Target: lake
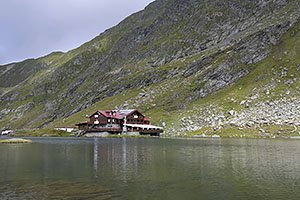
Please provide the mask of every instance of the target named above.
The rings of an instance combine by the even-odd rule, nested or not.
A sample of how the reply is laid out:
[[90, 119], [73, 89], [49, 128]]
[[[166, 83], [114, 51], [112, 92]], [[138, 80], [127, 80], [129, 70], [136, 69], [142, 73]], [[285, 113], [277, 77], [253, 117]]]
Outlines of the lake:
[[274, 139], [173, 139], [151, 138], [30, 138], [35, 142], [31, 144], [0, 144], [0, 199], [105, 199], [124, 199], [128, 200], [159, 199], [169, 200], [194, 199], [300, 199], [300, 140]]

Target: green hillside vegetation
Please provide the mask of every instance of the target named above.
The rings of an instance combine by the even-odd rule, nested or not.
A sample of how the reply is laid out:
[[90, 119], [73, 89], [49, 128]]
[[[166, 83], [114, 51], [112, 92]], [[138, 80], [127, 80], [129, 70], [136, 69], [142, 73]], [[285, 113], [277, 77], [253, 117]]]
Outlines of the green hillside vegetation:
[[[76, 122], [86, 121], [88, 116], [98, 109], [123, 109], [136, 108], [152, 120], [154, 125], [164, 126], [166, 135], [188, 136], [201, 135], [241, 136], [258, 137], [293, 136], [298, 134], [300, 115], [295, 107], [299, 98], [299, 73], [300, 67], [299, 46], [299, 22], [300, 8], [298, 0], [280, 1], [247, 1], [231, 0], [226, 2], [219, 0], [208, 1], [186, 0], [157, 0], [141, 11], [130, 16], [117, 25], [76, 49], [66, 53], [56, 52], [42, 58], [29, 60], [0, 67], [0, 127], [13, 129], [52, 128], [56, 126], [74, 126]], [[259, 112], [260, 106], [264, 111]]]
[[[269, 57], [258, 63], [253, 66], [254, 70], [250, 74], [243, 77], [235, 84], [208, 96], [207, 98], [201, 99], [195, 102], [190, 106], [189, 111], [193, 114], [194, 107], [206, 107], [210, 104], [216, 104], [221, 107], [224, 111], [228, 111], [232, 110], [239, 111], [245, 109], [245, 106], [239, 104], [248, 97], [249, 97], [259, 94], [260, 98], [256, 101], [261, 102], [270, 102], [275, 101], [283, 97], [289, 99], [300, 99], [300, 82], [298, 81], [300, 73], [300, 40], [300, 28], [299, 23], [286, 33], [278, 43], [277, 45], [272, 48], [272, 52]], [[227, 126], [217, 131], [213, 131], [213, 128], [209, 129], [207, 127], [193, 132], [189, 132], [188, 136], [204, 134], [205, 130], [207, 134], [217, 134], [223, 136], [230, 136], [235, 135], [238, 137], [242, 136], [251, 137], [265, 137], [266, 135], [261, 133], [258, 129], [254, 128], [242, 129], [238, 127]], [[261, 126], [271, 135], [268, 136], [295, 136], [299, 135], [299, 131], [295, 131], [295, 125], [279, 125], [269, 124]], [[288, 74], [284, 77], [280, 76], [283, 68], [288, 69]], [[292, 79], [295, 79], [294, 83], [290, 84], [285, 84], [284, 82]]]

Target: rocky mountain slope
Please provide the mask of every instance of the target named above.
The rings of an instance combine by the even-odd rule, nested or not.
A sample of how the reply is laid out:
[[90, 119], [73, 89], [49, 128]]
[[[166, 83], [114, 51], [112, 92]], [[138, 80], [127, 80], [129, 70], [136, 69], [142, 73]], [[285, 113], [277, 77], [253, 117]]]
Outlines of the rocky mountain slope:
[[240, 135], [256, 131], [260, 135], [276, 134], [285, 127], [297, 130], [299, 115], [297, 108], [300, 64], [299, 43], [300, 34], [298, 21], [300, 14], [300, 0], [249, 0], [245, 1], [237, 0], [222, 1], [218, 0], [157, 0], [149, 5], [143, 10], [130, 16], [114, 27], [106, 31], [80, 47], [66, 53], [56, 52], [44, 57], [11, 64], [0, 67], [0, 127], [23, 128], [32, 128], [51, 127], [57, 125], [72, 125], [76, 122], [85, 120], [86, 115], [97, 109], [115, 109], [137, 108], [151, 118], [155, 124], [166, 126], [166, 134], [196, 135], [211, 134], [224, 134], [235, 131]]

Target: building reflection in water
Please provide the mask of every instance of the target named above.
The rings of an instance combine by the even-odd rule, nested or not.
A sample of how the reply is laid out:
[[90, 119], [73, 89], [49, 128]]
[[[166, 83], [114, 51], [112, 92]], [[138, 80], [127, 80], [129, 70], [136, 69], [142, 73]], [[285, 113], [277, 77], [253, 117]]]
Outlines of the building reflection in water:
[[157, 151], [160, 149], [154, 150], [152, 145], [146, 145], [142, 142], [134, 139], [123, 138], [119, 139], [113, 139], [93, 138], [92, 155], [92, 164], [94, 173], [94, 177], [103, 177], [110, 172], [116, 178], [125, 183], [128, 181], [128, 178], [133, 176], [144, 170], [151, 163], [151, 159], [154, 159], [153, 155], [153, 151]]
[[94, 138], [94, 141], [93, 154], [94, 152], [93, 156], [94, 154], [93, 159], [94, 175], [94, 177], [99, 177], [97, 176], [98, 170], [98, 138]]
[[123, 138], [122, 141], [122, 162], [123, 170], [126, 171], [127, 163], [127, 158], [126, 154], [127, 156], [126, 145], [126, 138]]

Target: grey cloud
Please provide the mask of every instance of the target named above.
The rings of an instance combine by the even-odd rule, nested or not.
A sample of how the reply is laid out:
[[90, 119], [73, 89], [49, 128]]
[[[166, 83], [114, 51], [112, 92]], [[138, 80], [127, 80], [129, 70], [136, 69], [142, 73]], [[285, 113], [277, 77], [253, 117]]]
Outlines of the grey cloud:
[[49, 53], [53, 51], [66, 51], [77, 47], [81, 44], [91, 39], [105, 30], [115, 25], [127, 16], [142, 9], [153, 0], [62, 0], [1, 0], [0, 5], [0, 64], [23, 60], [27, 58], [38, 57]]

